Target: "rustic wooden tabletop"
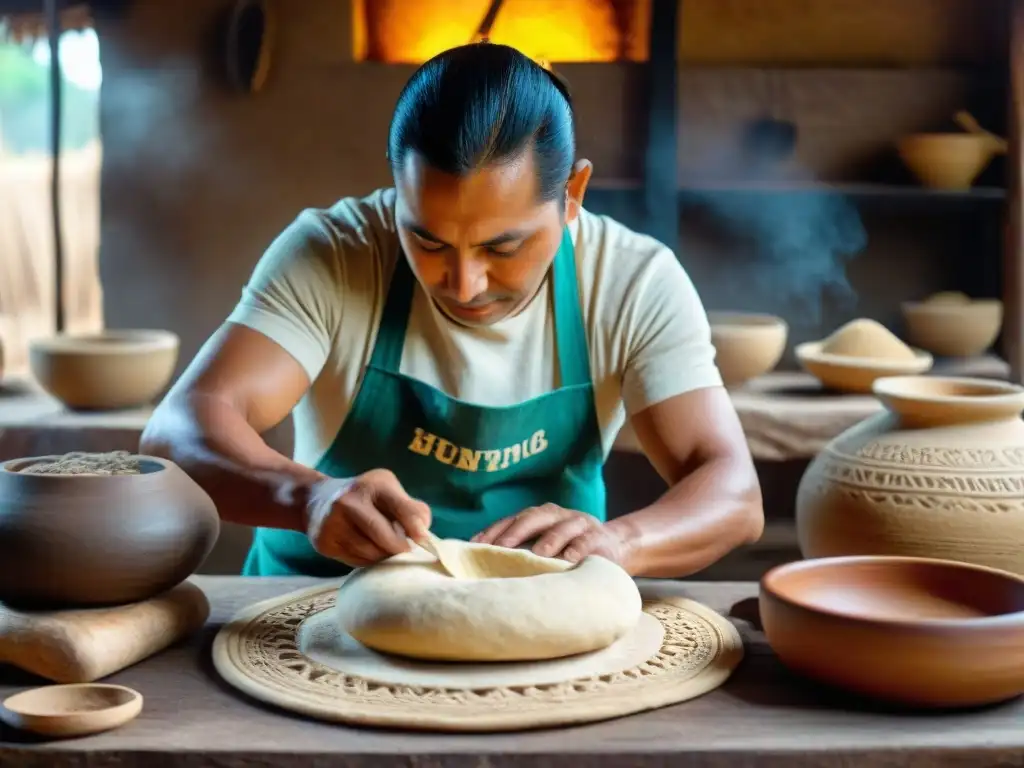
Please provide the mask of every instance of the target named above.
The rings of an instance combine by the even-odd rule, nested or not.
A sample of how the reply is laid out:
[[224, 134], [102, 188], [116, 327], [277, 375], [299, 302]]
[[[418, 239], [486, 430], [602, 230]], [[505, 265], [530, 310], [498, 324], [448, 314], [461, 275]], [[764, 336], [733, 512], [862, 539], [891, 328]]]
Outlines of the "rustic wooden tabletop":
[[[747, 657], [726, 685], [703, 697], [679, 705], [603, 723], [542, 732], [483, 735], [429, 735], [349, 728], [307, 720], [255, 703], [222, 682], [211, 666], [210, 647], [217, 627], [243, 606], [316, 583], [309, 579], [249, 579], [237, 577], [195, 577], [212, 602], [212, 614], [205, 631], [190, 641], [108, 679], [138, 689], [146, 696], [141, 716], [120, 730], [83, 739], [42, 744], [11, 730], [0, 730], [0, 768], [124, 768], [154, 764], [161, 768], [259, 766], [358, 768], [452, 766], [458, 768], [641, 766], [852, 766], [1024, 766], [1024, 705], [1020, 700], [982, 710], [949, 714], [898, 713], [868, 706], [822, 690], [791, 676], [773, 657], [756, 625], [756, 584], [659, 582], [656, 588], [695, 598], [733, 619], [746, 641]], [[10, 669], [0, 667], [0, 699], [24, 687], [41, 683]]]

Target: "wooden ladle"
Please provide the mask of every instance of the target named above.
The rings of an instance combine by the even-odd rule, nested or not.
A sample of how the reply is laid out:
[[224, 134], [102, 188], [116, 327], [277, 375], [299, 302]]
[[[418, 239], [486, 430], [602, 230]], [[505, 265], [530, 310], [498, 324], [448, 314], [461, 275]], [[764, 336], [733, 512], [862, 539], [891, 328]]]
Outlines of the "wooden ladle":
[[983, 128], [977, 120], [967, 111], [961, 110], [956, 113], [954, 117], [955, 122], [962, 128], [969, 133], [980, 136], [987, 137], [991, 142], [994, 149], [1000, 153], [1004, 153], [1008, 151], [1008, 145], [1006, 140], [991, 132]]
[[139, 692], [125, 686], [93, 683], [43, 686], [23, 691], [4, 700], [0, 712], [0, 719], [13, 728], [52, 738], [69, 738], [98, 733], [119, 727], [134, 719], [142, 711], [143, 697]]

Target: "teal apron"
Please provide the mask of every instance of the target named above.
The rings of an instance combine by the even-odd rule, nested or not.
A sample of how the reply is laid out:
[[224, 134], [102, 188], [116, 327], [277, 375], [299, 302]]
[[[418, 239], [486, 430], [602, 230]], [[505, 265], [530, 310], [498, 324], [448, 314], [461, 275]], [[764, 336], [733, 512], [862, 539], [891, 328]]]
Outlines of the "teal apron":
[[[566, 228], [552, 268], [555, 335], [561, 387], [515, 406], [486, 407], [463, 402], [399, 372], [408, 320], [417, 282], [405, 258], [400, 255], [390, 286], [371, 359], [344, 425], [316, 468], [330, 477], [353, 477], [375, 468], [390, 468], [410, 495], [427, 503], [432, 510], [432, 531], [439, 537], [467, 540], [493, 523], [529, 507], [550, 503], [605, 519], [605, 490], [602, 474], [603, 454], [590, 373], [588, 347], [583, 323], [572, 240]], [[316, 553], [304, 533], [258, 527], [242, 574], [253, 576], [304, 575], [331, 578], [349, 573], [350, 567]]]

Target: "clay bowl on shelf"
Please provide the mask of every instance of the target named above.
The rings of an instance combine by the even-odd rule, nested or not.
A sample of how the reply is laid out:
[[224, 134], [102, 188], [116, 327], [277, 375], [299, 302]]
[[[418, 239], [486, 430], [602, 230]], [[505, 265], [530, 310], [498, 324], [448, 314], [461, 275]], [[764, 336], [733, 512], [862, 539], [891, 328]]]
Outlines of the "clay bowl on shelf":
[[50, 394], [70, 409], [81, 410], [121, 409], [143, 406], [153, 401], [166, 386], [172, 377], [179, 353], [179, 338], [171, 332], [156, 330], [110, 330], [98, 334], [82, 335], [59, 335], [30, 343], [30, 366], [34, 378]]
[[801, 366], [825, 387], [835, 391], [870, 395], [874, 383], [877, 379], [891, 376], [923, 374], [933, 366], [933, 356], [924, 350], [914, 349], [914, 359], [898, 360], [883, 358], [857, 357], [822, 352], [823, 341], [801, 343], [795, 347], [795, 354]]
[[906, 136], [898, 142], [897, 149], [901, 160], [920, 182], [927, 187], [942, 190], [965, 190], [970, 188], [977, 177], [1002, 149], [999, 141], [990, 135], [966, 133], [926, 133]]
[[967, 357], [980, 355], [992, 346], [1001, 330], [1003, 318], [1003, 304], [998, 300], [973, 300], [965, 297], [963, 302], [942, 301], [904, 302], [902, 308], [908, 342], [937, 355], [953, 357]]
[[933, 708], [978, 706], [1006, 700], [1024, 693], [1024, 579], [1004, 571], [952, 561], [920, 558], [859, 556], [800, 561], [776, 567], [762, 577], [760, 593], [760, 617], [767, 640], [781, 661], [798, 674], [861, 696], [904, 706]]
[[788, 333], [788, 326], [782, 319], [771, 315], [736, 312], [708, 312], [708, 318], [710, 323], [712, 341], [716, 349], [716, 363], [727, 386], [735, 386], [773, 370], [780, 360], [785, 349]]
[[70, 474], [92, 470], [89, 457], [105, 456], [105, 467], [111, 467], [111, 454], [71, 454], [11, 460], [0, 465], [0, 601], [25, 608], [98, 606], [131, 603], [162, 593], [185, 580], [202, 564], [214, 546], [219, 533], [219, 517], [211, 498], [177, 466], [160, 458], [117, 454], [117, 461], [127, 474]]

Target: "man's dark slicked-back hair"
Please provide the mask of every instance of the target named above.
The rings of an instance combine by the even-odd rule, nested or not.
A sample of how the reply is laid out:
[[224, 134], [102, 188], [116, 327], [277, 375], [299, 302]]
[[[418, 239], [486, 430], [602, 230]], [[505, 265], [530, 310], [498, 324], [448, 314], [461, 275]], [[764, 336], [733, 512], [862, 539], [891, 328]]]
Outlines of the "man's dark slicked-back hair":
[[460, 177], [491, 164], [514, 161], [530, 148], [534, 153], [540, 199], [545, 202], [561, 197], [575, 158], [574, 114], [568, 90], [555, 76], [513, 47], [490, 43], [477, 43], [450, 49], [425, 62], [407, 82], [398, 99], [389, 131], [388, 156], [393, 172], [398, 173], [409, 151], [417, 152], [430, 167]]

